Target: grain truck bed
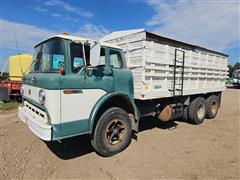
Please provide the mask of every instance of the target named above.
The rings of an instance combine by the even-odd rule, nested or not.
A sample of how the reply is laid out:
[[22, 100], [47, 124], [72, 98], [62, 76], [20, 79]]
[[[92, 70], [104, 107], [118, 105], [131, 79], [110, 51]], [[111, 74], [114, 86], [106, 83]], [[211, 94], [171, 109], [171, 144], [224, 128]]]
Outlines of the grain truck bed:
[[202, 94], [212, 92], [219, 92], [225, 90], [225, 79], [227, 75], [228, 68], [227, 67], [227, 60], [228, 56], [226, 54], [198, 46], [150, 33], [142, 29], [114, 32], [102, 38], [101, 41], [102, 41], [118, 45], [124, 49], [125, 56], [128, 68], [132, 71], [134, 79], [134, 94], [135, 98], [144, 100], [151, 99], [177, 96], [184, 95]]

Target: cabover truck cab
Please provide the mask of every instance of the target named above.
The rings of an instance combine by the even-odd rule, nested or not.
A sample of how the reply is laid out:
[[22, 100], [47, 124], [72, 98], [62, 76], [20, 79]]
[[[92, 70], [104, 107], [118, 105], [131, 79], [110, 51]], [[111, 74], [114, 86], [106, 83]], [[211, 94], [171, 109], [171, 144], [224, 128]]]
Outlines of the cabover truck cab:
[[48, 141], [52, 141], [59, 140], [83, 134], [91, 134], [92, 143], [97, 152], [105, 156], [114, 154], [124, 149], [129, 144], [132, 130], [137, 130], [138, 115], [136, 106], [134, 102], [133, 77], [131, 71], [127, 69], [122, 50], [118, 46], [96, 42], [92, 40], [75, 37], [67, 35], [57, 35], [46, 40], [40, 43], [35, 46], [35, 52], [29, 74], [23, 77], [23, 83], [22, 90], [23, 98], [22, 105], [19, 109], [19, 116], [21, 120], [27, 124], [31, 131], [43, 140]]
[[[103, 156], [110, 156], [120, 152], [126, 148], [131, 141], [132, 131], [138, 132], [139, 117], [148, 116], [154, 116], [163, 121], [168, 121], [180, 117], [194, 124], [201, 124], [206, 117], [211, 119], [215, 117], [220, 106], [221, 92], [224, 88], [220, 80], [217, 87], [212, 89], [208, 87], [206, 91], [198, 87], [196, 91], [192, 90], [190, 85], [186, 92], [183, 86], [184, 72], [181, 70], [181, 79], [177, 74], [177, 70], [181, 67], [177, 63], [184, 60], [184, 50], [175, 47], [175, 59], [170, 60], [172, 64], [157, 70], [162, 67], [150, 65], [153, 70], [164, 71], [165, 81], [166, 83], [169, 77], [173, 79], [174, 89], [167, 87], [158, 80], [153, 78], [148, 81], [143, 80], [147, 77], [147, 63], [144, 67], [139, 65], [135, 66], [136, 61], [131, 62], [132, 66], [127, 67], [125, 57], [132, 57], [132, 60], [136, 60], [133, 55], [144, 58], [145, 47], [142, 46], [141, 53], [134, 53], [134, 50], [127, 50], [127, 56], [126, 51], [115, 45], [96, 41], [67, 35], [56, 35], [40, 43], [35, 46], [35, 52], [29, 74], [23, 77], [23, 84], [22, 88], [23, 100], [22, 104], [19, 108], [19, 116], [22, 121], [26, 123], [33, 133], [45, 141], [51, 141], [60, 140], [71, 137], [84, 134], [90, 134], [91, 143], [97, 153]], [[182, 83], [180, 87], [177, 84], [177, 79]], [[192, 82], [192, 79], [188, 79], [188, 84]], [[224, 81], [224, 77], [220, 77]], [[210, 82], [214, 82], [213, 78]], [[183, 57], [179, 59], [178, 56]]]

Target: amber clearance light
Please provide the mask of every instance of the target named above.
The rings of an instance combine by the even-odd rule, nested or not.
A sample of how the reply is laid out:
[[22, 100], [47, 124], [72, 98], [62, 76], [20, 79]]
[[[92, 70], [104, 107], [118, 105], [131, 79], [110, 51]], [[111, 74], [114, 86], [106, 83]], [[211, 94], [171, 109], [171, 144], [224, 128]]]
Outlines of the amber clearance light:
[[59, 74], [62, 75], [64, 74], [64, 68], [61, 66], [59, 69]]

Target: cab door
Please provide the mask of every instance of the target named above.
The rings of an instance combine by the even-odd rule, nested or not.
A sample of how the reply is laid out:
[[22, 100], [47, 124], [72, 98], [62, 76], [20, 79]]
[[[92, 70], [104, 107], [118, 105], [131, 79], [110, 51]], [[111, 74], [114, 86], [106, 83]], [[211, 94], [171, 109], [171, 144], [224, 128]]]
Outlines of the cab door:
[[115, 91], [123, 93], [128, 95], [132, 95], [133, 93], [133, 77], [131, 71], [127, 69], [124, 57], [122, 51], [118, 49], [110, 48], [108, 50], [108, 58], [110, 66], [112, 70], [113, 86], [114, 90]]
[[84, 46], [85, 50], [85, 54], [87, 63], [87, 67], [85, 67], [84, 57], [82, 44], [79, 43], [69, 42], [69, 53], [67, 61], [68, 67], [66, 71], [66, 74], [61, 77], [61, 136], [64, 137], [87, 133], [89, 130], [89, 117], [94, 106], [99, 99], [107, 93], [111, 85], [110, 86], [109, 76], [104, 76], [105, 68], [105, 49], [103, 50], [104, 54], [102, 56], [102, 64], [98, 67], [94, 67], [92, 68], [88, 67], [90, 64], [90, 49], [88, 45]]

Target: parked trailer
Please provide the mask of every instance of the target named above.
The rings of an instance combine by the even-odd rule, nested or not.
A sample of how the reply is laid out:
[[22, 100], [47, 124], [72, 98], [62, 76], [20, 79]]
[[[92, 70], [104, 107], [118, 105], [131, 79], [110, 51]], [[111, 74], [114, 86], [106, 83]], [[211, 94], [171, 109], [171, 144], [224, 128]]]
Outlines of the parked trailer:
[[21, 93], [20, 91], [22, 83], [18, 81], [5, 80], [0, 82], [0, 101], [2, 101], [6, 102], [10, 100], [11, 99], [17, 99], [21, 98]]
[[84, 134], [90, 134], [91, 143], [95, 150], [102, 156], [111, 156], [122, 151], [129, 145], [133, 131], [137, 132], [140, 118], [144, 116], [155, 116], [164, 121], [168, 121], [178, 117], [182, 117], [192, 123], [199, 124], [203, 122], [206, 117], [211, 119], [216, 116], [221, 100], [221, 92], [225, 89], [224, 80], [227, 73], [227, 55], [207, 49], [160, 36], [141, 30], [115, 32], [98, 41], [67, 35], [57, 35], [43, 41], [35, 46], [34, 62], [29, 74], [23, 77], [23, 103], [19, 110], [19, 116], [37, 136], [46, 141], [54, 141]]
[[22, 78], [23, 74], [27, 74], [29, 71], [29, 66], [31, 65], [32, 59], [32, 55], [28, 54], [21, 54], [17, 55], [11, 56], [8, 58], [9, 68], [9, 77], [5, 80], [0, 81], [0, 101], [4, 101], [5, 102], [10, 100], [11, 99], [20, 99], [21, 97], [21, 92]]

